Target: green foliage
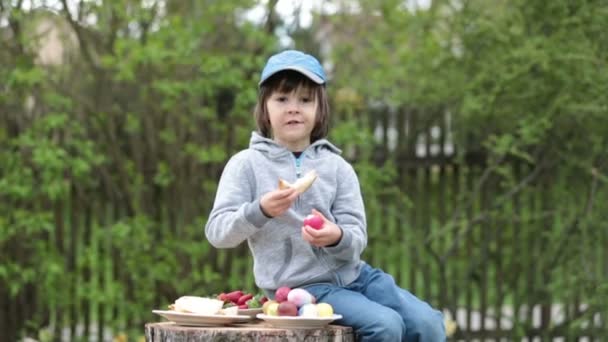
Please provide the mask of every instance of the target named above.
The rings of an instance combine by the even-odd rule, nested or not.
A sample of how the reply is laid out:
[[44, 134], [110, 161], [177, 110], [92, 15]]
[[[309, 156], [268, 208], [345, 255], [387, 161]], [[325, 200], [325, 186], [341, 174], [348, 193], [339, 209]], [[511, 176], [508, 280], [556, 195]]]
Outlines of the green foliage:
[[[607, 70], [608, 51], [605, 37], [597, 35], [598, 23], [607, 21], [608, 9], [603, 1], [587, 1], [574, 4], [568, 1], [554, 1], [547, 6], [526, 1], [467, 2], [433, 1], [429, 9], [414, 13], [398, 10], [399, 4], [391, 2], [361, 4], [368, 16], [344, 15], [332, 18], [334, 34], [341, 43], [333, 51], [333, 59], [340, 62], [335, 68], [335, 83], [373, 102], [383, 102], [398, 109], [397, 116], [417, 111], [419, 119], [437, 123], [434, 108], [448, 112], [455, 125], [452, 138], [459, 152], [458, 166], [463, 170], [475, 169], [468, 160], [473, 153], [483, 157], [483, 167], [470, 186], [458, 186], [462, 203], [455, 205], [443, 220], [437, 207], [424, 201], [443, 201], [442, 186], [429, 196], [417, 193], [415, 188], [403, 188], [404, 193], [414, 197], [415, 211], [392, 214], [406, 222], [402, 230], [410, 233], [406, 246], [415, 252], [402, 254], [417, 263], [419, 246], [426, 246], [427, 258], [422, 264], [443, 267], [448, 260], [465, 274], [457, 286], [468, 288], [467, 281], [484, 278], [482, 272], [492, 272], [492, 268], [475, 269], [501, 263], [510, 265], [513, 276], [503, 275], [503, 282], [517, 298], [542, 303], [551, 300], [568, 303], [582, 297], [600, 312], [608, 311], [594, 291], [606, 281], [605, 258], [600, 251], [605, 243], [605, 216], [597, 206], [605, 201], [604, 179], [607, 172], [608, 131]], [[518, 270], [537, 272], [532, 285], [523, 284]], [[405, 150], [418, 140], [401, 138], [396, 151]], [[417, 173], [411, 185], [423, 183], [433, 176]], [[524, 207], [532, 205], [531, 212], [517, 212], [512, 202]], [[533, 250], [518, 254], [516, 245], [523, 243]], [[577, 330], [577, 322], [565, 322], [561, 328]], [[433, 217], [427, 223], [415, 218], [428, 213]], [[516, 229], [525, 226], [524, 242]], [[370, 232], [370, 236], [383, 236], [384, 232]], [[441, 281], [434, 272], [433, 285]], [[502, 249], [496, 248], [499, 235]], [[380, 263], [392, 264], [377, 256]], [[389, 156], [398, 161], [399, 153]], [[528, 334], [526, 325], [520, 336]], [[454, 307], [460, 298], [452, 298]], [[515, 220], [517, 225], [504, 225]], [[525, 264], [534, 259], [534, 265]]]
[[[5, 80], [0, 97], [0, 287], [11, 303], [25, 302], [38, 312], [23, 311], [25, 333], [47, 335], [46, 325], [63, 324], [87, 301], [91, 320], [109, 324], [115, 333], [126, 329], [139, 336], [143, 322], [155, 319], [149, 309], [163, 307], [182, 294], [205, 295], [238, 288], [256, 292], [246, 247], [220, 252], [204, 241], [203, 229], [224, 163], [235, 152], [247, 146], [254, 124], [251, 114], [257, 95], [257, 76], [267, 56], [281, 45], [274, 31], [292, 32], [297, 47], [305, 46], [332, 63], [329, 91], [332, 108], [331, 138], [357, 170], [367, 205], [370, 243], [364, 257], [389, 270], [403, 286], [421, 289], [421, 297], [447, 307], [461, 306], [467, 296], [479, 307], [483, 299], [476, 293], [448, 293], [445, 282], [458, 289], [469, 289], [494, 272], [501, 273], [503, 290], [491, 289], [490, 302], [576, 302], [582, 298], [596, 312], [607, 312], [605, 263], [606, 217], [601, 205], [606, 202], [608, 134], [608, 37], [604, 34], [608, 8], [603, 1], [532, 3], [528, 1], [433, 1], [429, 9], [408, 10], [401, 1], [358, 1], [360, 13], [339, 7], [336, 15], [315, 14], [312, 27], [288, 28], [272, 15], [266, 23], [249, 23], [240, 14], [262, 1], [230, 0], [226, 1], [168, 2], [163, 6], [127, 1], [81, 2], [80, 15], [73, 14], [77, 30], [61, 17], [38, 9], [30, 11], [9, 6], [0, 10], [0, 16], [25, 25], [4, 26], [0, 59], [0, 77]], [[446, 168], [428, 158], [428, 165], [419, 168], [412, 153], [421, 141], [437, 142], [428, 129], [447, 120], [451, 122], [450, 140], [457, 150]], [[58, 24], [67, 47], [63, 64], [42, 64], [36, 53], [41, 46], [33, 27], [47, 18]], [[387, 122], [401, 134], [394, 148], [374, 137], [376, 125]], [[516, 322], [513, 333], [526, 336], [529, 322]], [[564, 327], [576, 329], [589, 317], [582, 315]]]

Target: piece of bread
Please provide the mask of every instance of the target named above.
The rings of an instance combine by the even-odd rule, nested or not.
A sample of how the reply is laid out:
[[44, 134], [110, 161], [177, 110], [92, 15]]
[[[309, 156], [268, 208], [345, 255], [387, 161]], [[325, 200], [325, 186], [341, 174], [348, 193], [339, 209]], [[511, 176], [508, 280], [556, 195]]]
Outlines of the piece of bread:
[[216, 299], [203, 297], [191, 296], [182, 296], [176, 300], [174, 304], [170, 305], [169, 308], [174, 311], [207, 315], [213, 315], [219, 313], [223, 306], [224, 302]]
[[309, 189], [314, 182], [318, 176], [315, 170], [311, 170], [302, 177], [297, 180], [292, 184], [282, 179], [279, 179], [279, 183], [278, 185], [279, 189], [285, 189], [289, 187], [296, 189], [298, 193], [302, 193]]
[[283, 190], [288, 188], [291, 187], [291, 184], [286, 181], [282, 179], [279, 179], [279, 183], [278, 185], [279, 189]]

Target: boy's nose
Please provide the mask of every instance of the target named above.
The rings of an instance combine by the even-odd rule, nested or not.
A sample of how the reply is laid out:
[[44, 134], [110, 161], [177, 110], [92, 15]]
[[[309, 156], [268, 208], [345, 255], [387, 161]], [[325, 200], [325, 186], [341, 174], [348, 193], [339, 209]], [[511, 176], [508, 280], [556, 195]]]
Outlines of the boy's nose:
[[290, 101], [288, 104], [288, 109], [287, 107], [288, 112], [298, 112], [300, 111], [300, 107], [299, 103], [296, 102], [298, 101]]

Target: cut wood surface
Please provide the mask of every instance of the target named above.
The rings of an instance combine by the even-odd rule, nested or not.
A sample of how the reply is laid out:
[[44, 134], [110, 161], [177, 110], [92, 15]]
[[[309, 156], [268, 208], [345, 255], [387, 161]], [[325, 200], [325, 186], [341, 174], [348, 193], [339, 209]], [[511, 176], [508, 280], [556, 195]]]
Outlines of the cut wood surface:
[[266, 342], [279, 341], [303, 341], [310, 342], [314, 341], [333, 342], [354, 342], [354, 335], [352, 328], [335, 325], [329, 325], [321, 329], [280, 329], [271, 327], [262, 322], [258, 322], [219, 327], [196, 327], [180, 326], [170, 322], [164, 322], [160, 323], [149, 323], [145, 325], [145, 334], [147, 342], [182, 342], [217, 341], [227, 342], [238, 341], [262, 341]]

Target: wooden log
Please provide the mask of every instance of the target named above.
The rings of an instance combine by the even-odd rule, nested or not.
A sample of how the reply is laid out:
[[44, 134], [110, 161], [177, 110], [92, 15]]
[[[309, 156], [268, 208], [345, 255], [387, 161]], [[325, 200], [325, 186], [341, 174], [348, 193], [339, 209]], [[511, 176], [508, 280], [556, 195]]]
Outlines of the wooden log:
[[281, 329], [269, 327], [262, 322], [242, 324], [236, 324], [231, 326], [217, 327], [196, 327], [180, 326], [170, 322], [163, 322], [161, 323], [149, 323], [145, 325], [145, 330], [146, 342], [200, 342], [204, 341], [223, 342], [239, 342], [243, 341], [260, 342], [290, 341], [323, 342], [355, 342], [354, 335], [352, 328], [338, 325], [329, 325], [321, 329]]

